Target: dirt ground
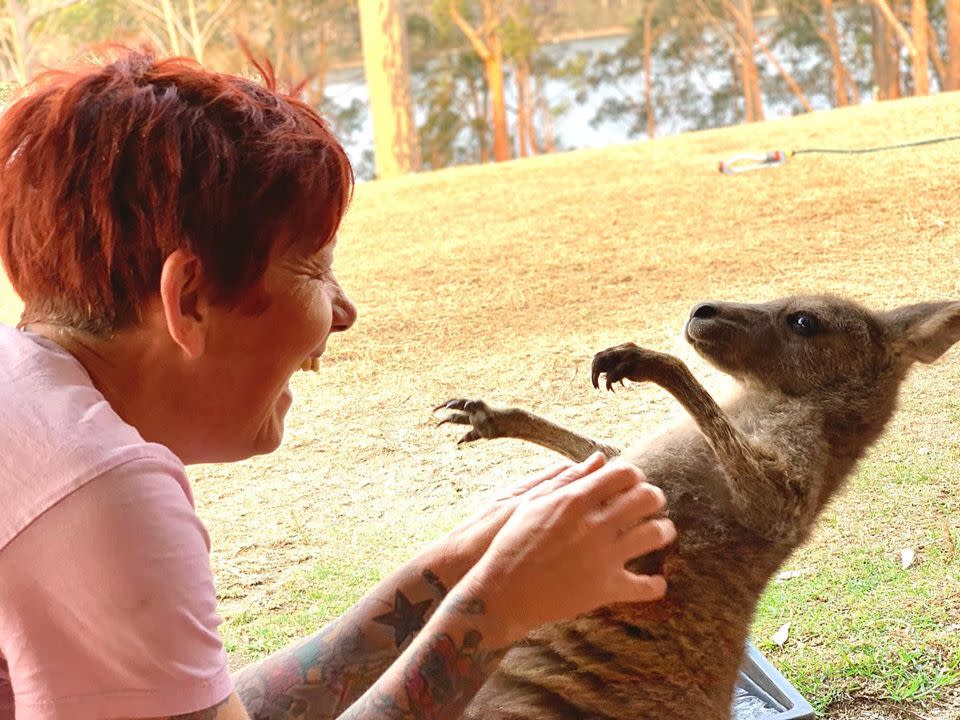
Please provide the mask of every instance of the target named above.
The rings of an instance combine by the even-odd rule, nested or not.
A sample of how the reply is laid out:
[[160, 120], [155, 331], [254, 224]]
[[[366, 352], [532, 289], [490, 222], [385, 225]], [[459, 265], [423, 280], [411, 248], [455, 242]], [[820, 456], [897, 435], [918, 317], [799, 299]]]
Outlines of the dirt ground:
[[[799, 155], [782, 167], [731, 177], [717, 173], [717, 162], [737, 152], [810, 147], [865, 147], [960, 133], [960, 92], [854, 108], [597, 150], [584, 150], [492, 166], [455, 169], [360, 186], [343, 228], [337, 256], [338, 275], [361, 311], [355, 330], [331, 341], [320, 374], [297, 374], [285, 445], [275, 454], [231, 466], [203, 466], [193, 472], [199, 511], [212, 536], [214, 565], [224, 618], [283, 610], [289, 587], [317, 562], [345, 557], [385, 570], [475, 505], [489, 490], [555, 459], [549, 452], [510, 441], [455, 448], [456, 429], [434, 427], [430, 407], [450, 397], [477, 397], [530, 408], [594, 437], [622, 444], [680, 412], [663, 392], [635, 389], [612, 396], [592, 390], [588, 366], [595, 351], [628, 340], [681, 355], [708, 387], [723, 393], [727, 382], [697, 359], [678, 339], [683, 320], [696, 300], [711, 298], [754, 302], [803, 291], [846, 294], [878, 308], [919, 301], [960, 297], [960, 142], [860, 156]], [[924, 413], [924, 401], [955, 391], [960, 374], [957, 351], [905, 388], [904, 412], [893, 430], [927, 444], [958, 443], [960, 427], [941, 413]], [[835, 720], [956, 720], [960, 704], [950, 701], [920, 713], [858, 703], [829, 713]], [[13, 321], [15, 305], [0, 287], [1, 320]]]

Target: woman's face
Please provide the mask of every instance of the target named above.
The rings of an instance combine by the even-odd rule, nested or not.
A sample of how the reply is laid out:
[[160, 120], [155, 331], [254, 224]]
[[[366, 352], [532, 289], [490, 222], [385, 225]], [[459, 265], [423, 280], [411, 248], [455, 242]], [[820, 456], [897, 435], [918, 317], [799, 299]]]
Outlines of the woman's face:
[[331, 333], [348, 330], [356, 320], [356, 309], [336, 280], [332, 268], [335, 243], [331, 242], [314, 255], [306, 257], [293, 251], [272, 260], [260, 285], [249, 302], [236, 309], [224, 310], [216, 315], [206, 350], [209, 383], [203, 391], [207, 401], [205, 410], [208, 415], [200, 424], [212, 433], [208, 447], [218, 456], [208, 461], [229, 461], [271, 452], [279, 446], [283, 436], [284, 418], [292, 402], [289, 381], [293, 373], [312, 360], [315, 368]]

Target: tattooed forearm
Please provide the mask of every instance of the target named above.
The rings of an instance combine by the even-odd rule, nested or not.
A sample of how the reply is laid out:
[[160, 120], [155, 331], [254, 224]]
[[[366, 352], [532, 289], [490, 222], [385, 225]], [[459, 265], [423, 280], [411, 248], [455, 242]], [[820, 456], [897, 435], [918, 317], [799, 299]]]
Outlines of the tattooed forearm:
[[245, 669], [237, 676], [236, 687], [251, 720], [280, 720], [288, 718], [308, 718], [312, 720], [334, 718], [367, 690], [397, 658], [398, 652], [392, 641], [379, 643], [365, 632], [362, 622], [346, 628], [351, 619], [345, 616], [332, 626], [292, 647], [278, 651], [257, 665]]
[[400, 648], [409, 637], [421, 629], [425, 624], [427, 611], [434, 604], [432, 600], [427, 600], [417, 603], [411, 603], [401, 591], [397, 590], [393, 610], [388, 613], [374, 617], [374, 622], [393, 627], [396, 648]]
[[284, 718], [335, 718], [361, 696], [397, 659], [401, 652], [424, 626], [448, 590], [432, 570], [425, 570], [418, 575], [410, 572], [406, 576], [394, 577], [392, 591], [382, 585], [339, 619], [313, 636], [272, 655], [256, 665], [243, 669], [236, 678], [237, 691], [252, 720], [278, 720]]
[[465, 615], [474, 615], [472, 616], [483, 615], [486, 611], [486, 607], [481, 599], [474, 597], [463, 597], [458, 595], [452, 598], [454, 610], [459, 613]]
[[385, 683], [386, 687], [374, 686], [352, 707], [341, 716], [341, 720], [378, 720], [385, 717], [394, 720], [453, 720], [460, 717], [469, 702], [499, 663], [505, 653], [505, 649], [488, 650], [482, 647], [482, 636], [477, 630], [467, 630], [459, 647], [449, 634], [437, 634], [405, 662], [402, 672], [402, 693], [399, 697], [391, 683]]

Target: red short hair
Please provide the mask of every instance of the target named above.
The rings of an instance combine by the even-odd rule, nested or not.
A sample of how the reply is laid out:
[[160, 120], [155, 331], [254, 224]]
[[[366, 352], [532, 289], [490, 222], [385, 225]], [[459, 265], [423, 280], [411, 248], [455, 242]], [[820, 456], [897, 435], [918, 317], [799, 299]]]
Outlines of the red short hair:
[[31, 93], [12, 105], [0, 119], [0, 259], [25, 305], [24, 321], [53, 321], [103, 336], [138, 321], [145, 301], [157, 291], [163, 260], [176, 249], [188, 249], [201, 259], [208, 282], [221, 301], [235, 302], [258, 283], [277, 243], [306, 243], [317, 250], [333, 238], [351, 197], [354, 180], [351, 165], [340, 143], [317, 112], [299, 100], [278, 91], [269, 72], [264, 86], [237, 76], [209, 72], [186, 58], [158, 60], [146, 53], [132, 52], [109, 64], [41, 75]]

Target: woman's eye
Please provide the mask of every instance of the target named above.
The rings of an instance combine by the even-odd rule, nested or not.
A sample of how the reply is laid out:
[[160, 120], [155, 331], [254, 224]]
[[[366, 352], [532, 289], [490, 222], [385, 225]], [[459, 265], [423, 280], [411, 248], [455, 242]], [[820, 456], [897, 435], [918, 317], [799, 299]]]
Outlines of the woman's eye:
[[821, 328], [819, 321], [814, 315], [808, 313], [800, 312], [788, 316], [787, 320], [792, 331], [803, 337], [809, 337], [818, 333]]

